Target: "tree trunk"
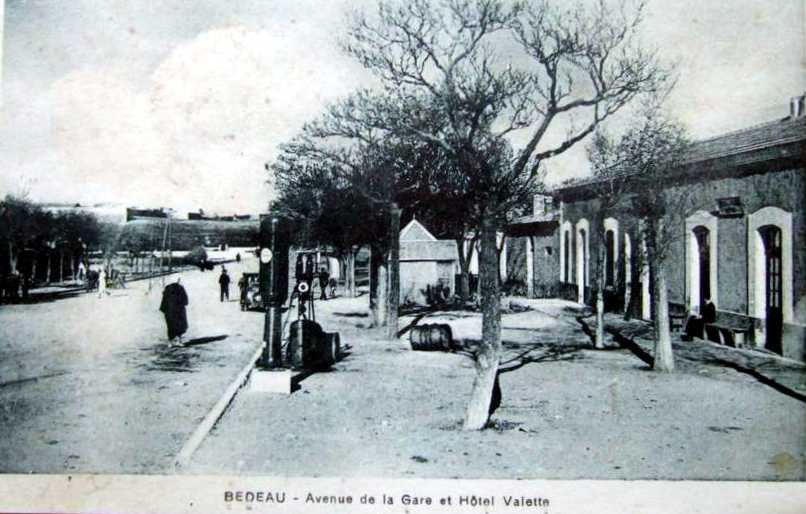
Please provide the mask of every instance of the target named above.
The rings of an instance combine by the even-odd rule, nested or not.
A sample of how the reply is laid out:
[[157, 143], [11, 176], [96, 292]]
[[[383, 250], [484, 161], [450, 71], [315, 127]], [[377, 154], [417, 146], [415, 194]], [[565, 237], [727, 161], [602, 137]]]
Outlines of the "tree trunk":
[[462, 238], [463, 239], [456, 239], [457, 248], [459, 252], [460, 276], [456, 294], [464, 301], [468, 299], [471, 295], [470, 286], [470, 265], [475, 246], [475, 238], [467, 247], [467, 251], [465, 248], [466, 239]]
[[596, 320], [595, 339], [594, 344], [596, 349], [602, 349], [605, 347], [604, 340], [604, 289], [603, 285], [606, 279], [605, 275], [606, 271], [601, 264], [602, 259], [598, 258], [600, 266], [599, 267], [599, 283], [597, 288], [596, 301]]
[[63, 250], [60, 249], [59, 256], [59, 282], [63, 282], [64, 280], [64, 254]]
[[17, 266], [18, 258], [15, 254], [13, 245], [10, 238], [7, 243], [8, 247], [9, 263], [10, 273], [14, 275], [17, 271]]
[[46, 283], [49, 284], [51, 283], [52, 265], [51, 253], [49, 250], [47, 254], [46, 269]]
[[471, 398], [467, 408], [463, 426], [464, 430], [481, 430], [487, 425], [490, 414], [491, 401], [498, 370], [501, 350], [501, 333], [498, 254], [496, 243], [496, 225], [495, 220], [488, 210], [483, 216], [481, 226], [480, 280], [482, 311], [482, 339], [475, 355], [476, 376], [474, 380]]
[[607, 272], [605, 260], [606, 250], [606, 240], [602, 215], [595, 220], [595, 228], [599, 242], [596, 257], [596, 272], [593, 284], [596, 289], [595, 307], [596, 309], [596, 325], [594, 339], [594, 345], [596, 349], [604, 349], [604, 290], [607, 279], [606, 276]]
[[469, 269], [462, 269], [460, 275], [458, 291], [458, 295], [463, 301], [468, 299], [470, 296], [470, 276]]
[[355, 262], [356, 252], [355, 254], [352, 248], [348, 250], [347, 259], [346, 281], [347, 287], [347, 295], [350, 297], [357, 297], [357, 291], [355, 275]]
[[649, 223], [650, 227], [647, 234], [647, 240], [648, 258], [653, 289], [651, 298], [653, 309], [653, 322], [655, 341], [655, 347], [653, 367], [654, 371], [669, 372], [674, 371], [674, 359], [671, 340], [668, 304], [668, 296], [663, 259], [659, 258], [657, 235], [659, 221], [654, 220]]
[[372, 327], [377, 327], [381, 325], [381, 320], [379, 308], [380, 270], [382, 262], [382, 256], [380, 251], [374, 246], [370, 248], [369, 271], [369, 305], [370, 323]]
[[387, 313], [387, 339], [394, 340], [398, 338], [399, 322], [400, 278], [399, 269], [399, 246], [400, 218], [401, 212], [396, 203], [392, 203], [390, 211], [391, 216], [390, 231], [390, 244], [388, 264]]
[[378, 327], [386, 327], [388, 320], [387, 314], [388, 304], [388, 262], [382, 261], [378, 271], [378, 297], [377, 301], [378, 315], [377, 315], [379, 322]]

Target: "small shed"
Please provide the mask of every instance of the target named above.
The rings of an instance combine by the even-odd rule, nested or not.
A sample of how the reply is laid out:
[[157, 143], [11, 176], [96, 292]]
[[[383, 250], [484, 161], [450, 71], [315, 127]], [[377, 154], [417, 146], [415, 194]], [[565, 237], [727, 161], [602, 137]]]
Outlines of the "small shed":
[[458, 267], [458, 254], [455, 240], [440, 240], [434, 237], [418, 220], [414, 219], [402, 229], [400, 235], [400, 303], [409, 303], [426, 304], [426, 287], [439, 285], [448, 288], [452, 296], [455, 292], [455, 277]]

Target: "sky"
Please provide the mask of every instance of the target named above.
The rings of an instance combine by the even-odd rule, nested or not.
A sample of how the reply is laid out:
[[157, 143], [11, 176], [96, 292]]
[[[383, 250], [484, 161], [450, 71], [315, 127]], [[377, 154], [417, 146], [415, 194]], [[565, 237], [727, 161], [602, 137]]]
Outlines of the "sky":
[[[0, 123], [0, 194], [26, 192], [34, 201], [91, 203], [106, 202], [145, 207], [169, 206], [180, 212], [256, 213], [264, 211], [272, 194], [264, 164], [276, 157], [277, 149], [328, 104], [371, 82], [372, 78], [337, 46], [347, 27], [347, 13], [354, 9], [373, 9], [376, 0], [199, 0], [123, 1], [111, 0], [5, 0], [2, 72], [2, 119]], [[657, 47], [663, 58], [678, 63], [679, 82], [669, 102], [669, 110], [686, 125], [696, 139], [786, 116], [790, 97], [806, 92], [806, 44], [803, 0], [709, 0], [651, 1], [643, 29], [645, 42]], [[588, 173], [583, 146], [549, 163], [550, 182]], [[566, 130], [559, 126], [555, 138]]]

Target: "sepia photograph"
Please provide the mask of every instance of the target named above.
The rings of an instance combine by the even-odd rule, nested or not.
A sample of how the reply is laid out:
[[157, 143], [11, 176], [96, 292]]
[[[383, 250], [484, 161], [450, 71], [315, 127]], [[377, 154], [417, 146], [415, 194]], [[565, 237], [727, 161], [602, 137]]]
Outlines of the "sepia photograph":
[[480, 492], [446, 493], [439, 511], [561, 513], [548, 496], [516, 491], [511, 481], [554, 480], [755, 482], [760, 487], [806, 480], [806, 10], [803, 1], [703, 0], [262, 0], [218, 1], [4, 0], [0, 22], [0, 491], [11, 498], [14, 477], [120, 476], [232, 477], [236, 485], [214, 491], [217, 508], [260, 509], [272, 504], [350, 507], [428, 508], [440, 500], [431, 494], [336, 494], [238, 486], [238, 478], [443, 481]]

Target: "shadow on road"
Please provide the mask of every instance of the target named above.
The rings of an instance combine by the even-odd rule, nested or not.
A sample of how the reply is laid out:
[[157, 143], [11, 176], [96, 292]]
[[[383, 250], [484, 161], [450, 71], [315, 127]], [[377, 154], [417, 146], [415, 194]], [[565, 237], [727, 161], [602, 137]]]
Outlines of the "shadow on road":
[[223, 340], [229, 336], [225, 334], [225, 335], [212, 336], [195, 338], [184, 342], [184, 346], [187, 347], [202, 345]]

